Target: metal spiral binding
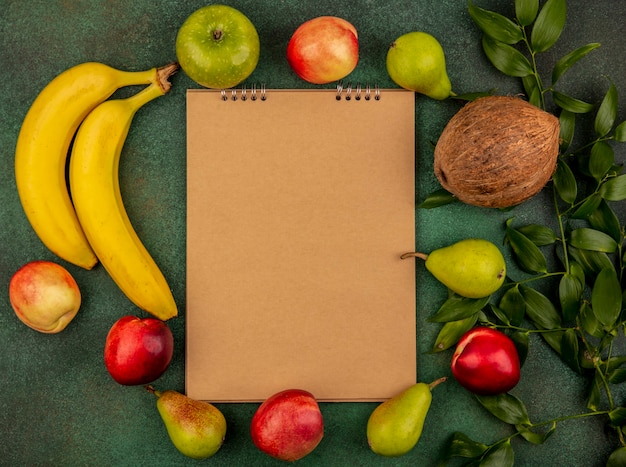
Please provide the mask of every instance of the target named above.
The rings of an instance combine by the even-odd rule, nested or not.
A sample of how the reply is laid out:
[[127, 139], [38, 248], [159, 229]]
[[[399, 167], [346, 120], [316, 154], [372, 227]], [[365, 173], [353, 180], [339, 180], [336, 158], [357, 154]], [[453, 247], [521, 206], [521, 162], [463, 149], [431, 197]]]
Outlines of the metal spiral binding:
[[247, 101], [248, 99], [254, 101], [258, 100], [265, 101], [267, 98], [266, 88], [265, 84], [261, 84], [257, 90], [257, 84], [252, 84], [249, 90], [245, 85], [241, 87], [240, 93], [240, 97], [238, 97], [238, 91], [236, 88], [226, 89], [221, 89], [221, 100], [226, 101], [230, 100], [233, 101], [237, 101], [239, 99], [242, 101]]
[[351, 82], [345, 88], [341, 80], [337, 85], [336, 100], [341, 100], [343, 94], [346, 101], [354, 100], [359, 101], [363, 98], [364, 100], [368, 101], [372, 99], [377, 100], [381, 100], [381, 92], [378, 84], [375, 85], [373, 91], [370, 84], [366, 85], [364, 91], [361, 84], [358, 82], [354, 90]]

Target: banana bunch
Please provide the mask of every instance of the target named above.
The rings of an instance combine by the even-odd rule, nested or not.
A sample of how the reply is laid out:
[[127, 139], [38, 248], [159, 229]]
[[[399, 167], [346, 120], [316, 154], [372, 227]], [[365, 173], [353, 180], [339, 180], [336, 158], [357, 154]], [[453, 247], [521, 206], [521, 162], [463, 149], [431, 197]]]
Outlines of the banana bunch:
[[[121, 71], [100, 63], [88, 62], [70, 68], [53, 79], [35, 99], [24, 120], [16, 145], [15, 174], [19, 197], [29, 222], [43, 243], [60, 258], [86, 269], [92, 269], [99, 261], [127, 297], [140, 308], [163, 320], [177, 316], [177, 309], [171, 291], [163, 275], [133, 229], [123, 204], [119, 188], [118, 173], [119, 156], [136, 111], [148, 102], [167, 93], [171, 87], [168, 79], [178, 68], [177, 64], [135, 72]], [[120, 87], [147, 84], [142, 91], [126, 99], [106, 100]], [[71, 142], [74, 141], [70, 161], [70, 190], [66, 178], [66, 165]]]

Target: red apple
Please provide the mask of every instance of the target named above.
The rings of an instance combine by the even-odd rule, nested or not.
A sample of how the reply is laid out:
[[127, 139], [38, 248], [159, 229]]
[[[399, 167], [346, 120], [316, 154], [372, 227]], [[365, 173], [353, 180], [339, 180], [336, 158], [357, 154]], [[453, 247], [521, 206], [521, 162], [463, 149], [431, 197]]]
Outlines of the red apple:
[[17, 316], [23, 323], [32, 328], [43, 333], [57, 333], [64, 329], [75, 316], [81, 306], [81, 295], [76, 282], [70, 273], [63, 267], [53, 262], [40, 260], [27, 263], [15, 272], [9, 283], [9, 296], [11, 304]]
[[304, 457], [314, 450], [317, 445], [321, 442], [324, 432], [322, 415], [315, 397], [309, 392], [298, 389], [288, 389], [275, 394], [264, 401], [255, 412], [251, 422], [251, 434], [254, 444], [262, 451], [277, 459], [288, 461], [294, 461]]
[[358, 61], [358, 36], [356, 28], [349, 22], [341, 18], [330, 16], [320, 16], [307, 21], [299, 26], [293, 34], [288, 44], [287, 51], [287, 60], [294, 72], [301, 78], [313, 84], [323, 84], [342, 79], [354, 70]]
[[504, 393], [516, 386], [520, 378], [520, 362], [516, 347], [512, 340], [505, 334], [495, 329], [480, 326], [469, 330], [460, 339], [452, 358], [451, 368], [454, 376], [461, 386], [473, 393], [480, 395], [495, 395]]
[[133, 385], [146, 384], [155, 380], [163, 374], [170, 364], [173, 354], [174, 343], [171, 331], [164, 321], [154, 318], [141, 318], [134, 316], [124, 316], [114, 323], [107, 336], [104, 349], [104, 361], [107, 369], [114, 380], [123, 385]]

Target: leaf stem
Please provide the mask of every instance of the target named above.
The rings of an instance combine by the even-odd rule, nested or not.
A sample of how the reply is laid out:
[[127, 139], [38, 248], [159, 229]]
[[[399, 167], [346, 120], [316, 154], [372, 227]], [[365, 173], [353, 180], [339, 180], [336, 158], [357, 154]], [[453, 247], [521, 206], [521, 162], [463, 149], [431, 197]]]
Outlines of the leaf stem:
[[543, 426], [554, 423], [559, 423], [564, 421], [582, 418], [601, 415], [608, 415], [610, 411], [606, 410], [599, 411], [595, 410], [597, 411], [588, 412], [577, 414], [573, 414], [555, 418], [550, 420], [544, 421], [537, 423], [531, 424], [532, 427], [538, 427]]
[[528, 37], [525, 27], [522, 27], [523, 41], [526, 46], [530, 56], [533, 72], [532, 74], [535, 80], [539, 94], [541, 102], [541, 107], [544, 111], [546, 109], [545, 96], [545, 92], [541, 78], [539, 74], [537, 65], [536, 60], [536, 54]]
[[569, 257], [567, 247], [566, 235], [563, 222], [563, 216], [560, 211], [558, 201], [558, 196], [557, 191], [555, 186], [553, 184], [553, 202], [559, 227], [560, 237], [560, 241], [562, 246], [563, 252], [563, 259], [565, 267], [565, 272], [568, 273], [570, 272], [569, 261]]

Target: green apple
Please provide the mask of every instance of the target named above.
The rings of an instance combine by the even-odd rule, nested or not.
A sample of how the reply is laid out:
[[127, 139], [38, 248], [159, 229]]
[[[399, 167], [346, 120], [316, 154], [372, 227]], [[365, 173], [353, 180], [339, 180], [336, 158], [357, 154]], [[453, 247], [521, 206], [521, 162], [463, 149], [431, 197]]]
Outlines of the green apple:
[[451, 84], [446, 71], [445, 55], [442, 47], [435, 37], [427, 33], [419, 31], [413, 31], [405, 34], [396, 39], [389, 48], [386, 59], [387, 70], [392, 80], [401, 87], [417, 92], [438, 100], [447, 99], [451, 94]]
[[248, 77], [256, 68], [260, 53], [260, 41], [255, 27], [248, 17], [236, 9], [225, 5], [213, 4], [198, 9], [187, 18], [179, 30], [176, 39], [176, 53], [179, 64], [185, 73], [193, 80], [204, 87], [221, 89], [234, 87]]

